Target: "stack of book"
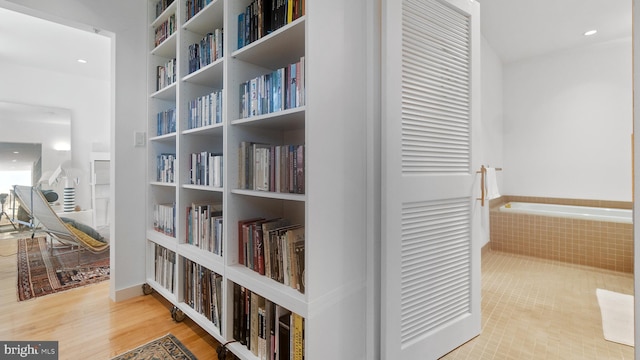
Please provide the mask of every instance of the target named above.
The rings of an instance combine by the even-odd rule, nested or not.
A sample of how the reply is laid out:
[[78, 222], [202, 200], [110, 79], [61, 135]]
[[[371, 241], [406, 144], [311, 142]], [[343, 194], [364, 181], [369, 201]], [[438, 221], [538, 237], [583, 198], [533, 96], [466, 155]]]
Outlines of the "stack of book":
[[281, 359], [302, 360], [304, 355], [304, 318], [244, 287], [233, 284], [233, 338], [243, 344], [260, 360]]
[[160, 90], [176, 82], [176, 75], [177, 71], [176, 66], [176, 58], [170, 60], [162, 66], [157, 66], [157, 78], [156, 89]]
[[246, 10], [238, 15], [238, 49], [247, 45], [292, 22], [305, 14], [305, 0], [254, 0], [244, 9]]
[[239, 118], [245, 118], [266, 114], [302, 106], [305, 104], [305, 60], [302, 56], [300, 60], [285, 67], [255, 78], [240, 84], [239, 94], [240, 99]]
[[154, 45], [157, 46], [159, 45], [169, 37], [176, 31], [176, 20], [175, 15], [171, 15], [169, 18], [155, 28], [154, 31], [155, 36], [154, 41]]
[[213, 2], [213, 0], [186, 0], [186, 17], [188, 21], [190, 19], [198, 13], [205, 7], [209, 4]]
[[175, 204], [155, 204], [154, 207], [154, 222], [153, 226], [155, 230], [164, 234], [171, 237], [175, 236]]
[[174, 282], [176, 258], [176, 253], [158, 245], [155, 245], [155, 281], [157, 282], [166, 289], [173, 293], [174, 290]]
[[305, 227], [298, 224], [291, 224], [287, 219], [268, 219], [257, 218], [238, 221], [238, 243], [239, 263], [263, 275], [297, 290], [303, 294], [305, 290], [304, 280], [305, 268]]
[[175, 107], [167, 110], [157, 113], [157, 135], [159, 136], [167, 134], [176, 132], [176, 114]]
[[222, 91], [214, 91], [214, 92], [195, 99], [188, 102], [187, 106], [188, 112], [188, 128], [190, 129], [217, 124], [222, 122]]
[[239, 157], [239, 188], [244, 189], [288, 193], [305, 194], [305, 145], [273, 145], [248, 142], [241, 142]]
[[218, 255], [222, 255], [222, 233], [223, 227], [222, 204], [204, 203], [194, 203], [186, 208], [187, 222], [186, 243], [190, 244]]
[[175, 175], [176, 155], [172, 153], [164, 153], [157, 156], [157, 168], [156, 179], [158, 182], [171, 183], [175, 183]]
[[213, 31], [215, 32], [207, 33], [199, 43], [189, 45], [188, 73], [191, 73], [203, 68], [217, 60], [223, 57], [223, 33], [222, 29], [217, 29]]
[[218, 329], [221, 333], [222, 317], [222, 276], [199, 264], [184, 258], [183, 267], [185, 279], [183, 286], [184, 298], [184, 302], [211, 321]]
[[156, 13], [156, 18], [160, 16], [168, 7], [170, 5], [175, 1], [173, 0], [161, 0], [157, 2], [155, 7]]

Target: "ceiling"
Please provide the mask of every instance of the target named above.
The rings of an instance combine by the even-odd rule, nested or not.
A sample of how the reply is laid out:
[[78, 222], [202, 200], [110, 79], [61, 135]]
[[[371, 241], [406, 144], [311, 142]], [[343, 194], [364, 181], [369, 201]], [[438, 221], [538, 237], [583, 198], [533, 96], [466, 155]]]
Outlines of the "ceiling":
[[[632, 0], [477, 0], [480, 4], [481, 32], [505, 64], [531, 57], [542, 55], [563, 49], [632, 36]], [[598, 29], [598, 34], [589, 37], [584, 36], [584, 31]]]
[[[505, 64], [567, 48], [631, 36], [631, 0], [478, 0], [481, 5], [481, 27], [483, 35]], [[110, 77], [110, 38], [100, 34], [99, 30], [87, 31], [27, 15], [0, 7], [0, 63], [10, 63], [78, 76], [83, 76], [108, 81]], [[10, 109], [6, 106], [0, 106], [0, 119], [10, 116], [51, 117], [51, 109], [44, 109], [39, 115], [31, 110], [26, 116], [25, 109]], [[10, 162], [14, 165], [12, 152], [6, 154], [0, 146], [0, 167]], [[590, 38], [582, 35], [589, 29], [597, 29], [598, 33]], [[34, 159], [19, 160], [31, 164]], [[77, 59], [85, 59], [88, 63], [79, 63]], [[28, 152], [29, 146], [25, 145], [22, 151]]]
[[[78, 76], [83, 76], [108, 81], [110, 77], [110, 38], [96, 33], [100, 30], [88, 31], [50, 21], [0, 7], [0, 61], [6, 62]], [[77, 59], [85, 59], [87, 63], [79, 63]]]
[[[70, 129], [70, 113], [68, 109], [38, 106], [0, 101], [0, 130], [6, 126], [17, 126], [16, 123], [24, 124], [29, 123], [36, 127], [45, 127], [49, 124], [63, 125]], [[15, 141], [9, 141], [5, 142], [0, 142], [0, 170], [23, 171], [30, 170], [33, 163], [41, 157], [41, 144], [37, 143], [23, 143]]]
[[40, 158], [41, 150], [41, 144], [23, 143], [16, 143], [0, 142], [0, 169], [7, 171], [24, 171], [31, 170], [31, 165], [36, 159]]
[[[0, 63], [5, 64], [34, 68], [80, 77], [86, 77], [102, 81], [110, 81], [111, 46], [109, 37], [98, 34], [94, 31], [88, 31], [60, 24], [0, 7]], [[38, 104], [20, 104], [7, 102], [0, 98], [0, 124], [17, 121], [49, 122], [62, 121], [69, 123], [69, 110], [42, 106]], [[25, 143], [0, 143], [0, 169], [15, 170], [27, 170], [31, 168], [31, 164], [40, 157], [40, 147]], [[87, 63], [80, 63], [77, 59], [84, 59]], [[19, 150], [19, 155], [13, 152]]]

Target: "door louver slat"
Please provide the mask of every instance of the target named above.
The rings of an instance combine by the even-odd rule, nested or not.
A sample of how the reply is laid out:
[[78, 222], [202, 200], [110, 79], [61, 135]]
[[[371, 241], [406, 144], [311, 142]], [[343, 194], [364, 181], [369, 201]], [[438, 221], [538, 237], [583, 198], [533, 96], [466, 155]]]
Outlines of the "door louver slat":
[[468, 313], [470, 306], [470, 290], [467, 285], [470, 277], [470, 246], [471, 216], [468, 204], [471, 200], [468, 197], [403, 204], [402, 213], [401, 264], [401, 342], [407, 343], [428, 333], [444, 323]]
[[407, 174], [468, 173], [470, 168], [470, 95], [469, 91], [470, 65], [469, 43], [470, 39], [469, 18], [436, 1], [428, 2], [407, 0], [403, 3], [402, 64], [402, 171]]

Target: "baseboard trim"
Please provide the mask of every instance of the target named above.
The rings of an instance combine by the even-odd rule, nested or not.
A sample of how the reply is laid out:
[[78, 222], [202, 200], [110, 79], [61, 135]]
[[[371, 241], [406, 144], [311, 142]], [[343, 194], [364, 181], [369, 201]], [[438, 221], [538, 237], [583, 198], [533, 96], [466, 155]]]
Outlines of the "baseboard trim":
[[113, 301], [117, 302], [127, 300], [131, 298], [143, 295], [142, 284], [139, 284], [126, 288], [113, 291], [113, 288], [111, 292], [111, 297]]
[[482, 245], [481, 252], [481, 256], [486, 254], [486, 253], [490, 251], [491, 245], [489, 240], [483, 247]]

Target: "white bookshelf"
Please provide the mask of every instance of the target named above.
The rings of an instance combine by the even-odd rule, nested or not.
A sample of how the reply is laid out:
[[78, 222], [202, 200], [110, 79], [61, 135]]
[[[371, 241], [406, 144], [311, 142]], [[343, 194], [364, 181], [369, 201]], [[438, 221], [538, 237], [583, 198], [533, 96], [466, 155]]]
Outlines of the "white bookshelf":
[[[366, 1], [347, 5], [341, 0], [320, 1], [306, 0], [305, 15], [242, 48], [237, 48], [238, 31], [237, 16], [250, 4], [251, 0], [215, 0], [187, 21], [186, 1], [176, 0], [156, 18], [155, 0], [149, 0], [148, 89], [148, 158], [146, 262], [148, 284], [223, 344], [233, 340], [233, 308], [234, 284], [239, 285], [304, 318], [304, 349], [306, 359], [356, 359], [365, 357], [367, 320], [366, 315], [366, 163], [365, 72], [357, 63], [365, 57], [359, 46], [347, 46], [347, 41], [356, 43], [365, 39], [363, 14], [352, 13]], [[255, 217], [271, 218], [282, 217], [305, 227], [305, 293], [300, 292], [239, 264], [238, 221]], [[242, 141], [283, 145], [305, 145], [305, 194], [239, 189], [239, 148]], [[305, 105], [247, 118], [241, 118], [239, 88], [241, 83], [305, 58]], [[222, 275], [222, 331], [184, 302], [182, 265], [185, 258]], [[218, 255], [186, 243], [186, 206], [203, 201], [222, 203], [223, 225], [223, 253]], [[223, 154], [223, 188], [190, 184], [189, 154], [203, 151]], [[223, 57], [192, 73], [188, 73], [188, 47], [216, 28], [224, 29]], [[195, 129], [187, 127], [188, 101], [212, 92], [222, 91], [222, 122]], [[175, 289], [171, 292], [155, 280], [155, 246], [159, 246], [177, 253]], [[176, 204], [175, 236], [168, 236], [153, 230], [154, 205]], [[172, 183], [156, 181], [157, 156], [164, 153], [176, 154], [176, 181]], [[156, 87], [156, 67], [176, 58], [177, 77], [175, 82], [162, 89]], [[176, 133], [157, 135], [156, 114], [175, 107]], [[154, 45], [154, 29], [172, 15], [176, 17], [176, 32], [158, 45]], [[240, 359], [259, 359], [241, 343], [234, 342], [227, 347]]]

